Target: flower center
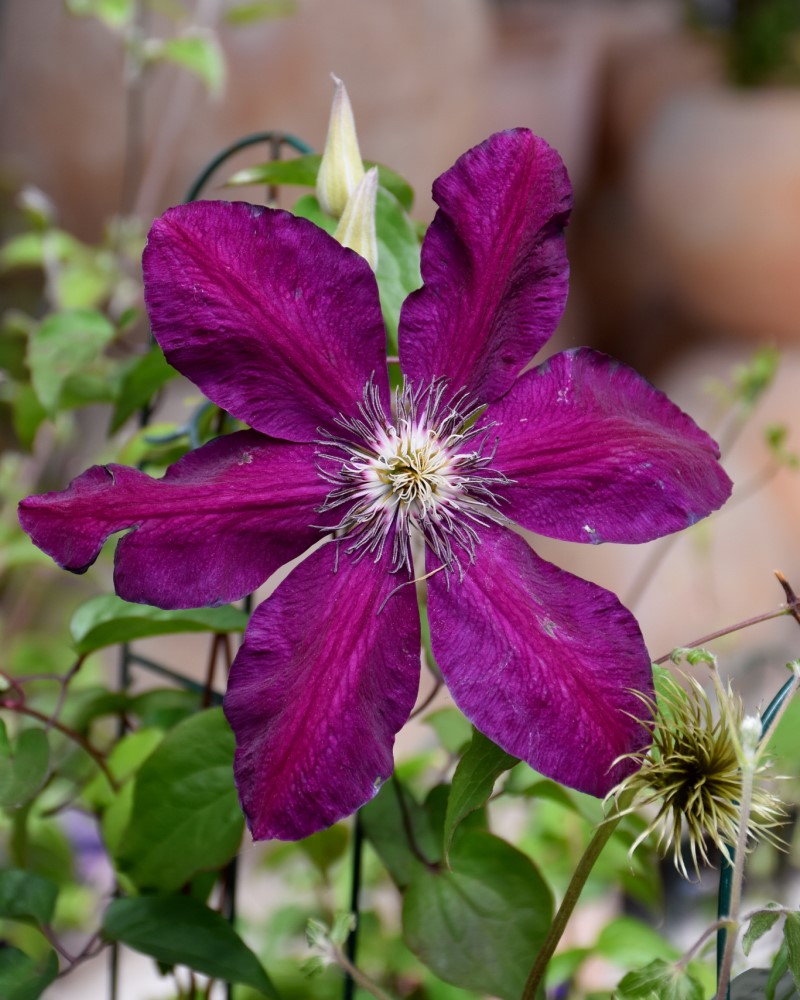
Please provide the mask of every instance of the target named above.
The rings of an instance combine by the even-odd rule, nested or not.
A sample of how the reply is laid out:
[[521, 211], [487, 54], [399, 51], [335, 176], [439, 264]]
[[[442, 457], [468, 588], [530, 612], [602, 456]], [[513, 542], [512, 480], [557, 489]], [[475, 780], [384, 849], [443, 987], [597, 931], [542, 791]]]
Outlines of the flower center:
[[411, 570], [410, 537], [412, 530], [419, 532], [444, 569], [463, 574], [466, 565], [473, 561], [479, 538], [476, 527], [500, 519], [496, 487], [509, 481], [490, 467], [494, 452], [484, 453], [491, 434], [491, 426], [475, 429], [474, 422], [479, 410], [462, 395], [444, 403], [446, 383], [440, 379], [418, 390], [406, 385], [395, 394], [394, 419], [390, 423], [383, 410], [378, 392], [371, 380], [365, 388], [357, 419], [340, 418], [337, 422], [346, 435], [328, 434], [320, 444], [331, 450], [317, 452], [320, 474], [333, 485], [320, 512], [342, 509], [342, 517], [333, 530], [349, 539], [348, 552], [371, 553], [379, 560], [389, 539], [392, 546], [392, 571]]

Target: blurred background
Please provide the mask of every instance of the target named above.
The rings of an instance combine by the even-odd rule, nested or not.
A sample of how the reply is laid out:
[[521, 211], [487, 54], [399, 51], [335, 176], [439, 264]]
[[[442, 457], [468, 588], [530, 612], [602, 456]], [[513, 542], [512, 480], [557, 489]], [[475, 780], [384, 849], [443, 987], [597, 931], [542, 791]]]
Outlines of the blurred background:
[[[800, 2], [789, 0], [285, 0], [247, 4], [224, 0], [160, 0], [149, 5], [101, 0], [5, 0], [0, 5], [0, 230], [17, 252], [0, 252], [0, 308], [40, 316], [53, 294], [47, 269], [12, 243], [36, 211], [89, 248], [99, 248], [130, 217], [133, 244], [156, 214], [182, 200], [193, 177], [218, 150], [250, 131], [285, 129], [321, 151], [326, 131], [333, 71], [345, 81], [354, 107], [362, 154], [396, 169], [416, 189], [415, 218], [431, 220], [430, 184], [463, 151], [500, 128], [527, 125], [561, 151], [575, 187], [576, 209], [569, 236], [572, 282], [567, 312], [549, 350], [587, 344], [613, 354], [642, 371], [719, 439], [736, 491], [725, 511], [676, 538], [642, 547], [588, 547], [531, 539], [541, 554], [617, 592], [637, 615], [654, 658], [724, 626], [775, 608], [784, 598], [772, 574], [778, 568], [800, 588], [800, 401]], [[70, 437], [44, 421], [23, 435], [6, 374], [0, 371], [0, 445], [22, 458], [6, 468], [6, 497], [63, 485], [103, 448], [103, 403], [81, 409]], [[108, 582], [107, 566], [78, 581], [63, 581], [48, 564], [18, 561], [10, 502], [0, 548], [7, 651], [36, 620], [52, 638], [65, 626], [54, 593], [70, 608]], [[798, 623], [786, 618], [735, 635], [714, 646], [751, 710], [781, 683], [784, 663], [800, 650]], [[157, 654], [202, 675], [205, 652], [186, 640], [158, 645]], [[196, 397], [187, 383], [173, 383], [161, 408], [176, 419]], [[205, 196], [263, 198], [263, 190], [212, 188]], [[144, 351], [148, 331], [140, 325], [128, 334], [127, 348]], [[413, 729], [401, 738], [400, 755], [425, 736]], [[262, 149], [242, 155], [235, 168], [266, 159]], [[72, 978], [47, 996], [71, 997]], [[131, 55], [151, 45], [145, 66]]]

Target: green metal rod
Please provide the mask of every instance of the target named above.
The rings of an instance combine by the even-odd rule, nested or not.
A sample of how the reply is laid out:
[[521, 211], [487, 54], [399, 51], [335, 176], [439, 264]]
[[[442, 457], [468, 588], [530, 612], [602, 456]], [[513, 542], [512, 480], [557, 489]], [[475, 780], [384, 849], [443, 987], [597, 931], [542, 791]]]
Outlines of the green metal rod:
[[268, 143], [279, 145], [284, 144], [291, 147], [301, 154], [312, 154], [313, 149], [296, 136], [286, 133], [275, 131], [268, 131], [253, 134], [246, 136], [229, 146], [212, 159], [196, 178], [190, 187], [185, 197], [184, 201], [188, 203], [197, 200], [202, 190], [219, 167], [235, 154], [242, 150], [256, 145]]
[[[729, 916], [733, 874], [733, 864], [723, 859], [721, 863], [718, 896], [718, 904], [717, 913], [718, 919], [723, 920]], [[766, 733], [790, 692], [794, 684], [794, 678], [790, 678], [782, 687], [770, 703], [763, 715], [761, 720], [762, 734]], [[727, 928], [721, 926], [717, 932], [716, 947], [717, 979], [718, 984], [727, 938]], [[735, 861], [733, 847], [730, 851], [731, 862]], [[730, 1000], [730, 984], [725, 997]]]

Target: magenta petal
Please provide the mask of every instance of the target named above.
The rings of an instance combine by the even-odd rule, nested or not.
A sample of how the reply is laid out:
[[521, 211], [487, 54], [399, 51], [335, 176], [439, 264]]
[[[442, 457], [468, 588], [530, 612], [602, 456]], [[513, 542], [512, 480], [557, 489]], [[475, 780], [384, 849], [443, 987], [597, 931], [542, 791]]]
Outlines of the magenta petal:
[[263, 433], [295, 441], [315, 441], [318, 426], [330, 427], [338, 414], [354, 417], [366, 383], [372, 377], [387, 413], [389, 394], [385, 355], [385, 335], [375, 278], [367, 262], [308, 221], [283, 212], [240, 203], [200, 202], [173, 208], [153, 224], [143, 258], [146, 300], [154, 334], [170, 363], [190, 379], [214, 402]]
[[185, 456], [158, 481], [137, 470], [117, 465], [95, 466], [74, 480], [65, 491], [29, 497], [20, 504], [19, 520], [34, 542], [61, 566], [74, 572], [84, 572], [95, 560], [106, 539], [113, 533], [133, 527], [117, 546], [115, 581], [117, 593], [126, 600], [172, 609], [225, 603], [242, 597], [260, 585], [276, 568], [305, 551], [320, 535], [315, 508], [323, 502], [326, 486], [315, 472], [313, 451], [308, 446], [272, 440], [249, 430], [222, 437]]
[[628, 761], [612, 767], [616, 757], [642, 749], [649, 742], [645, 728], [633, 719], [650, 717], [647, 708], [631, 689], [653, 696], [650, 660], [636, 621], [612, 593], [556, 567], [538, 557], [522, 538], [500, 526], [482, 529], [483, 541], [462, 583], [451, 579], [449, 589], [443, 573], [434, 574], [429, 581], [429, 614], [433, 653], [455, 702], [479, 730], [511, 754], [528, 762], [537, 771], [569, 786], [601, 797], [633, 767]]
[[412, 710], [419, 683], [420, 631], [414, 586], [405, 586], [389, 597], [402, 581], [368, 558], [356, 562], [341, 552], [337, 572], [335, 545], [328, 545], [308, 556], [254, 613], [230, 675], [224, 710], [236, 735], [235, 775], [241, 801], [254, 839], [300, 839], [352, 813], [373, 796], [392, 771], [394, 737]]
[[529, 530], [564, 540], [590, 542], [644, 542], [687, 527], [721, 506], [730, 495], [732, 483], [717, 461], [719, 453], [716, 443], [660, 391], [631, 369], [598, 352], [584, 349], [556, 354], [540, 366], [524, 374], [502, 400], [488, 408], [481, 420], [498, 438], [493, 466], [513, 481], [503, 489], [503, 513]]
[[501, 396], [526, 364], [555, 331], [567, 297], [568, 269], [563, 234], [572, 201], [570, 184], [561, 158], [546, 142], [523, 128], [495, 134], [460, 157], [454, 166], [435, 181], [432, 195], [440, 208], [424, 239], [421, 262], [423, 287], [410, 295], [403, 306], [400, 323], [400, 359], [405, 374], [416, 382], [427, 382], [434, 377], [447, 377], [454, 392], [465, 388], [478, 402], [487, 403]]

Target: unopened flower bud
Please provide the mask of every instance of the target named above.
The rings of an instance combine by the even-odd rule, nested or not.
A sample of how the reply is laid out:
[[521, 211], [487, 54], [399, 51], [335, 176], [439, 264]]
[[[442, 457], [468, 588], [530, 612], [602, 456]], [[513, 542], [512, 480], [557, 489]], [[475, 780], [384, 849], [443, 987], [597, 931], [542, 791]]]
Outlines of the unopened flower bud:
[[743, 718], [740, 724], [739, 735], [743, 753], [746, 764], [751, 765], [756, 760], [758, 747], [762, 732], [762, 725], [760, 720], [753, 716], [748, 715]]
[[333, 75], [335, 88], [326, 142], [318, 173], [316, 187], [317, 199], [325, 212], [337, 218], [341, 217], [353, 193], [363, 178], [365, 173], [358, 145], [352, 108], [343, 82]]
[[365, 175], [350, 197], [345, 208], [334, 236], [341, 244], [355, 251], [366, 259], [373, 271], [377, 269], [378, 259], [375, 214], [378, 179], [377, 167], [373, 167]]

